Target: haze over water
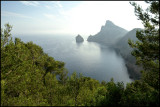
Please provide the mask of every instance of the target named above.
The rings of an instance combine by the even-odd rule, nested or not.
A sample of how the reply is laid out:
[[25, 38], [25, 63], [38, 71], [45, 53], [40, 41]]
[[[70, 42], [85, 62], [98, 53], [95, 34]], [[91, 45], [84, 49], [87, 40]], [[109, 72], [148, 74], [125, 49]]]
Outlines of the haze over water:
[[43, 48], [44, 52], [48, 54], [49, 56], [54, 57], [55, 60], [57, 60], [65, 62], [65, 66], [68, 70], [68, 75], [71, 75], [76, 70], [77, 74], [82, 73], [84, 76], [91, 77], [100, 81], [104, 80], [106, 81], [110, 81], [110, 80], [113, 76], [114, 80], [114, 81], [119, 82], [123, 81], [125, 84], [132, 81], [129, 77], [123, 58], [119, 55], [112, 49], [106, 46], [100, 45], [96, 43], [92, 42], [89, 42], [85, 40], [83, 43], [77, 44], [75, 40], [75, 36], [15, 36], [21, 38], [21, 40], [25, 42], [32, 41], [36, 44], [41, 46]]

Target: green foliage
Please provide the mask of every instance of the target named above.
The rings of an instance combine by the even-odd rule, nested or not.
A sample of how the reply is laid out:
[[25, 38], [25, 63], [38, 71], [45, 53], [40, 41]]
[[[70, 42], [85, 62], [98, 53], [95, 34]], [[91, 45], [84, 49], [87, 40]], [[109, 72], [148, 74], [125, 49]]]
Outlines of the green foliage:
[[133, 82], [133, 83], [127, 85], [126, 89], [121, 100], [121, 104], [126, 105], [146, 106], [153, 105], [158, 106], [159, 104], [159, 1], [147, 1], [145, 2], [150, 4], [150, 6], [145, 11], [138, 5], [134, 2], [130, 3], [135, 7], [135, 13], [139, 20], [141, 20], [145, 28], [144, 30], [138, 31], [137, 30], [136, 37], [137, 37], [139, 41], [135, 41], [137, 42], [135, 43], [131, 40], [128, 41], [129, 45], [135, 50], [132, 51], [132, 55], [136, 57], [136, 62], [138, 65], [142, 65], [144, 69], [144, 71], [141, 71], [143, 75], [142, 76], [141, 80]]
[[132, 55], [136, 57], [137, 61], [137, 64], [142, 65], [144, 69], [142, 80], [147, 83], [151, 86], [158, 90], [159, 90], [159, 1], [147, 1], [150, 5], [145, 11], [138, 5], [135, 2], [131, 3], [135, 8], [135, 13], [139, 20], [141, 20], [145, 28], [144, 30], [138, 31], [137, 30], [136, 37], [140, 40], [135, 43], [133, 41], [129, 40], [128, 42], [130, 46], [135, 50], [133, 52], [132, 50]]
[[5, 23], [5, 29], [2, 29], [1, 27], [1, 49], [3, 49], [5, 45], [9, 43], [9, 41], [11, 41], [12, 40], [11, 35], [11, 33], [10, 33], [12, 29], [12, 28], [11, 24], [10, 26], [8, 22], [6, 25]]
[[141, 31], [137, 31], [137, 38], [141, 41], [134, 43], [130, 40], [129, 45], [135, 49], [132, 53], [137, 59], [137, 64], [142, 64], [145, 70], [146, 71], [142, 71], [143, 75], [142, 79], [128, 84], [125, 89], [123, 82], [114, 83], [113, 77], [110, 82], [101, 81], [101, 83], [98, 81], [89, 77], [85, 77], [81, 74], [77, 75], [75, 71], [70, 77], [66, 76], [68, 71], [64, 68], [65, 62], [56, 61], [51, 57], [44, 53], [42, 48], [32, 42], [25, 43], [18, 38], [17, 37], [13, 43], [10, 31], [11, 32], [12, 27], [8, 24], [5, 25], [5, 29], [1, 29], [1, 106], [107, 106], [105, 105], [112, 106], [128, 106], [132, 105], [137, 106], [153, 106], [151, 105], [159, 106], [159, 69], [158, 71], [159, 65], [159, 41], [159, 28], [155, 28], [159, 23], [159, 11], [157, 6], [159, 6], [159, 2], [155, 1], [148, 2], [151, 4], [149, 11], [155, 15], [152, 18], [147, 12], [143, 13], [141, 8], [134, 3], [131, 5], [135, 6], [135, 11], [140, 20], [142, 20], [146, 30]]
[[111, 106], [114, 105], [114, 106], [119, 105], [119, 102], [124, 91], [124, 84], [119, 82], [118, 83], [114, 83], [114, 81], [112, 78], [111, 81], [106, 84], [106, 87], [108, 92], [106, 96], [106, 101], [105, 105]]
[[[64, 67], [64, 63], [57, 61], [56, 61], [51, 57], [44, 53], [42, 48], [32, 42], [25, 43], [20, 40], [19, 38], [15, 38], [14, 42], [12, 41], [10, 32], [12, 27], [8, 24], [6, 24], [4, 30], [1, 30], [1, 53], [2, 51], [1, 58], [1, 80], [2, 88], [1, 92], [2, 94], [1, 96], [3, 100], [1, 100], [1, 105], [5, 106], [10, 105], [10, 106], [19, 105], [29, 105], [27, 106], [34, 105], [50, 105], [47, 100], [44, 96], [51, 91], [48, 91], [54, 86], [56, 86], [56, 80], [54, 75], [53, 75], [49, 73], [53, 72], [57, 75], [61, 74], [61, 72], [63, 72]], [[46, 80], [48, 84], [44, 84], [44, 80]], [[47, 76], [50, 76], [46, 79], [45, 79], [47, 74]], [[48, 78], [51, 78], [49, 82]]]
[[159, 92], [147, 84], [147, 83], [137, 80], [138, 81], [136, 81], [132, 83], [127, 85], [126, 90], [125, 90], [121, 99], [121, 102], [119, 102], [123, 105], [128, 106], [130, 105], [135, 106], [150, 106], [150, 105], [154, 106], [158, 106], [159, 104]]

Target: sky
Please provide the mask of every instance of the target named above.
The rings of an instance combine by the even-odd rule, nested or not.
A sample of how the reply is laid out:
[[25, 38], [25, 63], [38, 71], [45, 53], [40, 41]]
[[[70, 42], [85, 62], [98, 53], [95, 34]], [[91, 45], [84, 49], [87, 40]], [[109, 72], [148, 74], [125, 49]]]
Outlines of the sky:
[[[81, 34], [79, 35], [86, 36], [93, 35], [99, 32], [102, 26], [106, 24], [104, 23], [108, 20], [112, 21], [115, 25], [119, 26], [129, 31], [133, 29], [134, 28], [143, 28], [141, 21], [137, 19], [134, 12], [134, 8], [130, 3], [129, 5], [129, 1], [1, 1], [1, 28], [4, 28], [4, 24], [9, 22], [13, 27], [12, 32], [10, 32], [14, 35], [76, 35]], [[143, 7], [146, 8], [147, 6], [145, 2], [141, 1], [137, 1], [135, 2], [139, 4]]]

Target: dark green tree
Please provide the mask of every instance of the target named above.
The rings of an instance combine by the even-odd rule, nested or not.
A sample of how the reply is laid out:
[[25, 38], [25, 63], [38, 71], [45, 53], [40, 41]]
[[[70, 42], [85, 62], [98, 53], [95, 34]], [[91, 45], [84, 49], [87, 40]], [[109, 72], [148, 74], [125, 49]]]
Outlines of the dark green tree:
[[135, 10], [135, 15], [139, 18], [137, 19], [141, 20], [143, 25], [144, 25], [144, 29], [139, 31], [137, 31], [136, 36], [137, 37], [139, 41], [135, 41], [137, 42], [135, 44], [132, 40], [128, 40], [128, 44], [133, 48], [133, 50], [131, 54], [136, 57], [136, 64], [143, 66], [144, 71], [141, 71], [143, 75], [142, 75], [141, 79], [131, 83], [132, 84], [128, 84], [125, 90], [121, 99], [120, 104], [125, 105], [146, 106], [153, 105], [158, 106], [159, 104], [159, 1], [145, 1], [145, 2], [150, 4], [150, 5], [145, 11], [138, 5], [134, 2], [130, 2], [131, 5], [134, 6]]
[[[5, 24], [5, 29], [1, 29], [1, 85], [2, 83], [1, 92], [1, 106], [34, 106], [39, 105], [43, 106], [48, 105], [54, 105], [56, 104], [56, 100], [55, 92], [59, 86], [56, 79], [56, 75], [57, 75], [61, 74], [58, 72], [63, 72], [64, 67], [64, 63], [59, 61], [55, 61], [54, 58], [50, 57], [46, 54], [44, 53], [42, 48], [32, 42], [25, 43], [18, 38], [15, 38], [14, 42], [13, 40], [12, 42], [11, 32], [11, 28], [12, 28], [9, 24]], [[44, 80], [46, 80], [46, 84], [44, 84]], [[55, 98], [54, 100], [52, 99]]]
[[142, 75], [142, 80], [147, 83], [151, 86], [158, 90], [159, 88], [159, 1], [147, 1], [145, 2], [150, 4], [150, 5], [145, 11], [138, 5], [134, 2], [130, 2], [131, 5], [134, 6], [135, 10], [135, 14], [138, 18], [138, 19], [142, 21], [142, 23], [144, 26], [144, 30], [137, 31], [136, 36], [137, 37], [139, 41], [136, 41], [136, 43], [130, 40], [128, 42], [130, 46], [135, 50], [132, 51], [132, 55], [136, 57], [136, 63], [143, 66], [144, 71], [142, 71], [143, 77]]
[[7, 43], [10, 43], [8, 42], [12, 40], [11, 33], [12, 27], [13, 26], [9, 25], [9, 23], [8, 23], [4, 25], [5, 27], [5, 29], [2, 29], [1, 27], [1, 52], [2, 50]]
[[126, 106], [131, 106], [129, 105], [136, 106], [157, 106], [159, 105], [159, 101], [157, 100], [159, 100], [158, 91], [154, 89], [154, 88], [150, 86], [145, 82], [139, 81], [141, 80], [136, 80], [136, 81], [129, 84], [128, 83], [121, 99], [120, 104]]

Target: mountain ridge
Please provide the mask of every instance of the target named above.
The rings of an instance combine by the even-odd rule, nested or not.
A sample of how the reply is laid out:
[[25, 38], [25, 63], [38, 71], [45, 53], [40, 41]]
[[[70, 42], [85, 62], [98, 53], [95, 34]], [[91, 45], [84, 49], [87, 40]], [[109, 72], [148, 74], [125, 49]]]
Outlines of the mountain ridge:
[[120, 27], [114, 24], [112, 21], [108, 20], [107, 20], [104, 26], [101, 27], [100, 31], [96, 34], [92, 36], [92, 35], [89, 36], [87, 40], [87, 41], [92, 42], [96, 42], [104, 44], [110, 45], [112, 44], [125, 35], [128, 31], [123, 28]]

